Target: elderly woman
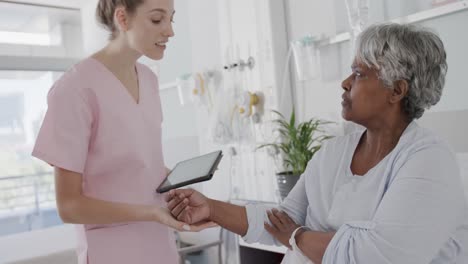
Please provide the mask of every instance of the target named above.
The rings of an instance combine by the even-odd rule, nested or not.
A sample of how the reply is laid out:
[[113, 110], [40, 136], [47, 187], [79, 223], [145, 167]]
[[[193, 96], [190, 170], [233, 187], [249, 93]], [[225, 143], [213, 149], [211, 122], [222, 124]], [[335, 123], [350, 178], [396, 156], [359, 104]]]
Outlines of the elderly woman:
[[382, 24], [369, 27], [359, 37], [351, 75], [342, 82], [342, 115], [345, 120], [351, 121], [366, 127], [363, 131], [329, 140], [309, 163], [305, 172], [278, 210], [270, 210], [261, 205], [237, 206], [209, 199], [192, 190], [175, 190], [168, 195], [168, 206], [174, 216], [188, 223], [211, 220], [236, 233], [243, 235], [246, 241], [270, 244], [283, 244], [290, 248], [282, 263], [412, 263], [468, 263], [467, 253], [468, 221], [467, 206], [455, 157], [445, 142], [427, 130], [418, 126], [414, 120], [420, 118], [426, 109], [438, 102], [441, 96], [447, 69], [445, 48], [438, 36], [426, 30], [410, 25]]

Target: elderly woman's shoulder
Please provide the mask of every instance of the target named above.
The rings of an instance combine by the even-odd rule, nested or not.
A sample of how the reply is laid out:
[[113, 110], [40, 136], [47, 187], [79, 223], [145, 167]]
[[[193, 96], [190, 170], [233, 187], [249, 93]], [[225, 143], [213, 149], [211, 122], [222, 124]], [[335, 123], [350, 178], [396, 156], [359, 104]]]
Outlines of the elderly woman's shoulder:
[[442, 148], [446, 149], [451, 152], [452, 152], [451, 148], [448, 142], [439, 135], [433, 131], [427, 128], [421, 126], [416, 122], [412, 122], [403, 134], [400, 139], [399, 145], [407, 146], [405, 148], [413, 148], [418, 149], [432, 147]]
[[[447, 141], [429, 129], [422, 127], [415, 122], [412, 122], [403, 133], [396, 148], [396, 152], [403, 151], [418, 151], [422, 149], [434, 148], [441, 148], [446, 150], [449, 152], [453, 152]], [[355, 148], [357, 143], [365, 130], [363, 129], [357, 129], [344, 135], [336, 136], [326, 141], [322, 146], [323, 152], [339, 154], [338, 153], [344, 154], [343, 153], [350, 148]]]
[[446, 168], [450, 167], [456, 169], [457, 167], [456, 154], [450, 146], [448, 142], [428, 128], [419, 126], [416, 122], [412, 122], [402, 135], [397, 145], [393, 151], [391, 156], [395, 167], [403, 166], [408, 160], [418, 161]]
[[344, 150], [350, 147], [353, 147], [356, 141], [358, 141], [363, 131], [359, 130], [354, 132], [343, 135], [334, 136], [323, 143], [322, 150], [328, 152], [334, 152], [343, 153]]

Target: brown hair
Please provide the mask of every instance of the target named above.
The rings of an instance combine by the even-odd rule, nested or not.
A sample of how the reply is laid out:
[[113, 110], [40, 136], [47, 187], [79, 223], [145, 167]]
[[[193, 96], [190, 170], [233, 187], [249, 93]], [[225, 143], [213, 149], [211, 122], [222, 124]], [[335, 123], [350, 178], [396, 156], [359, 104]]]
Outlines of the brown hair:
[[111, 40], [116, 38], [117, 34], [116, 26], [114, 22], [114, 15], [116, 8], [120, 6], [124, 7], [129, 14], [133, 14], [139, 5], [143, 4], [144, 0], [99, 0], [96, 10], [96, 15], [97, 21], [103, 25], [107, 30], [111, 32], [110, 38]]

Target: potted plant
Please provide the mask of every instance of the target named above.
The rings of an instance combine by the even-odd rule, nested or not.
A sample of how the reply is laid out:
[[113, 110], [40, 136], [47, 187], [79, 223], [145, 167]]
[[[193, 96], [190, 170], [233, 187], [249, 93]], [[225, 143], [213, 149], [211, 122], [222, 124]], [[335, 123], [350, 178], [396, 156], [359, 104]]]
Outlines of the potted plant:
[[295, 112], [293, 110], [289, 122], [279, 111], [272, 111], [280, 117], [272, 121], [278, 125], [276, 130], [280, 133], [279, 142], [264, 144], [257, 148], [272, 147], [276, 150], [276, 152], [282, 154], [283, 166], [286, 171], [277, 173], [276, 176], [282, 201], [294, 186], [305, 169], [309, 161], [320, 148], [323, 141], [332, 137], [325, 134], [321, 126], [332, 122], [322, 120], [316, 118], [312, 118], [304, 122], [296, 124]]

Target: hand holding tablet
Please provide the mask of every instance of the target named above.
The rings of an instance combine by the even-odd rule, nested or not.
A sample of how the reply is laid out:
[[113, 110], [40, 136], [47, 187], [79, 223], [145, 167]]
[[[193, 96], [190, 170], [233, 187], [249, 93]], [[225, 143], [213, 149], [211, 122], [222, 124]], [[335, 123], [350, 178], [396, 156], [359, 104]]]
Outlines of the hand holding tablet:
[[191, 184], [209, 180], [213, 177], [214, 171], [216, 170], [219, 163], [222, 157], [222, 151], [216, 151], [201, 156], [190, 159], [177, 163], [173, 170], [169, 174], [167, 177], [156, 190], [159, 193], [163, 193], [173, 189], [185, 186]]

